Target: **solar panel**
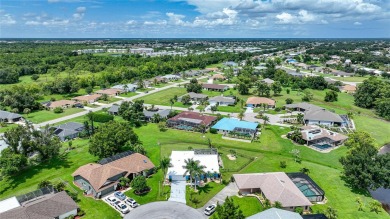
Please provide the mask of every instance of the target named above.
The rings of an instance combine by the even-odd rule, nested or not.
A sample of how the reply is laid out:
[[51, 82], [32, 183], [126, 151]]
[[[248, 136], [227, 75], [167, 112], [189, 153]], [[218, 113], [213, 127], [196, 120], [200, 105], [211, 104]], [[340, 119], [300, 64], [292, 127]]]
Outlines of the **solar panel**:
[[101, 159], [98, 163], [102, 165], [109, 163], [122, 158], [130, 155], [134, 153], [133, 151], [124, 151], [126, 152], [119, 153], [110, 157], [105, 158]]

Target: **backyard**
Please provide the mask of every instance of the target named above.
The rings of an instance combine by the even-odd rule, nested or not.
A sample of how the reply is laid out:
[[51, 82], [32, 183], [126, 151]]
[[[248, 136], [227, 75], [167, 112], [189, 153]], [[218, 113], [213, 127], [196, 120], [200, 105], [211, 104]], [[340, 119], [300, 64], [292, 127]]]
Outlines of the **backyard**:
[[40, 123], [63, 117], [69, 115], [77, 113], [84, 111], [84, 109], [80, 108], [69, 108], [67, 109], [63, 109], [65, 110], [61, 113], [55, 113], [51, 110], [46, 110], [36, 111], [31, 113], [25, 118], [32, 122], [37, 124]]
[[166, 106], [170, 106], [170, 101], [168, 101], [176, 95], [179, 97], [187, 93], [186, 89], [184, 88], [174, 87], [172, 88], [171, 88], [154, 93], [137, 99], [142, 99], [147, 104], [162, 105]]

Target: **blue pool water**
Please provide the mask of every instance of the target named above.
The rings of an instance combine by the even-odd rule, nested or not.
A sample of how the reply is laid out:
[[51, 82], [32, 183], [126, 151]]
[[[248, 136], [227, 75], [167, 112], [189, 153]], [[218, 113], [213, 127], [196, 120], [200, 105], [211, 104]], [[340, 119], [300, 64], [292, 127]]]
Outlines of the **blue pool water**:
[[331, 148], [332, 146], [328, 144], [325, 144], [321, 145], [315, 145], [313, 146], [321, 150], [325, 150]]

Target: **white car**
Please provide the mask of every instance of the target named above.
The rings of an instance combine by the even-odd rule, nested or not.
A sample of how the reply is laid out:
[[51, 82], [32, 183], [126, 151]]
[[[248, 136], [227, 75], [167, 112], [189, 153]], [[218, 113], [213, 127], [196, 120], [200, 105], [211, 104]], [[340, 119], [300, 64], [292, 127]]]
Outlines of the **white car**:
[[130, 207], [135, 208], [139, 205], [138, 204], [135, 200], [131, 198], [127, 198], [125, 201]]
[[118, 209], [122, 214], [126, 214], [130, 212], [130, 211], [129, 207], [125, 204], [121, 202], [117, 204], [116, 203], [115, 208]]
[[108, 197], [107, 199], [106, 197], [106, 201], [111, 205], [114, 206], [115, 202], [117, 202], [117, 199], [114, 197]]
[[215, 205], [217, 204], [213, 204], [209, 206], [204, 210], [204, 214], [208, 216], [212, 215], [215, 211], [217, 206]]

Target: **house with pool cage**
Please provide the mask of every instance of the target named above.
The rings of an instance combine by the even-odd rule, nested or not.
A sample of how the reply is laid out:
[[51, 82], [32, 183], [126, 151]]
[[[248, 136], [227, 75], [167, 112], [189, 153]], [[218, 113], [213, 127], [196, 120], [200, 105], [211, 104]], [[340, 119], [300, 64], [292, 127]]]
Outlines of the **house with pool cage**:
[[322, 190], [320, 186], [319, 186], [307, 175], [303, 173], [298, 172], [296, 173], [287, 173], [287, 175], [296, 186], [304, 195], [310, 202], [315, 203], [319, 203], [323, 202], [325, 198], [325, 194], [324, 190]]
[[212, 129], [216, 129], [218, 133], [222, 134], [225, 136], [232, 137], [245, 138], [253, 138], [257, 133], [257, 131], [258, 123], [239, 120], [234, 118], [224, 118], [220, 120], [213, 126], [212, 125]]
[[183, 130], [192, 131], [196, 131], [205, 132], [217, 119], [218, 118], [214, 116], [204, 115], [200, 113], [194, 112], [184, 111], [173, 117], [167, 120], [167, 123], [166, 123], [168, 127]]
[[330, 150], [344, 143], [348, 138], [348, 137], [342, 134], [313, 125], [308, 125], [310, 126], [303, 126], [301, 127], [302, 139], [305, 140], [307, 145], [313, 148], [321, 151], [326, 150]]

